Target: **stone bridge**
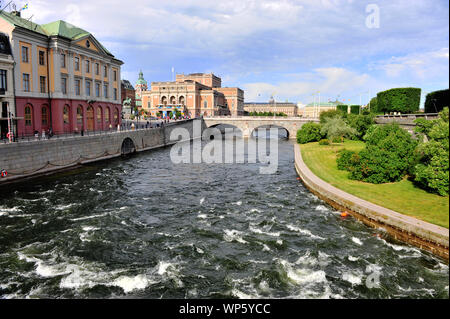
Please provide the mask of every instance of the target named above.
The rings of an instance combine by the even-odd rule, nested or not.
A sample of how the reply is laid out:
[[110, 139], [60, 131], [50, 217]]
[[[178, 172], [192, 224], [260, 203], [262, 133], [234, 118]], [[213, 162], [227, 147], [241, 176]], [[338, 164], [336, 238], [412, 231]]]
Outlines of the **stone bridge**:
[[219, 125], [229, 125], [238, 128], [242, 133], [243, 137], [250, 137], [255, 129], [262, 128], [284, 128], [287, 132], [288, 138], [295, 139], [297, 131], [304, 124], [308, 122], [319, 122], [319, 119], [303, 119], [299, 117], [260, 117], [244, 116], [242, 117], [205, 117], [204, 121], [207, 127], [216, 127]]
[[383, 125], [391, 123], [397, 123], [403, 128], [409, 132], [413, 134], [414, 133], [414, 129], [416, 125], [414, 122], [417, 119], [422, 118], [428, 120], [433, 120], [439, 117], [439, 113], [421, 113], [419, 114], [411, 114], [389, 115], [380, 115], [375, 118], [375, 122], [380, 125]]

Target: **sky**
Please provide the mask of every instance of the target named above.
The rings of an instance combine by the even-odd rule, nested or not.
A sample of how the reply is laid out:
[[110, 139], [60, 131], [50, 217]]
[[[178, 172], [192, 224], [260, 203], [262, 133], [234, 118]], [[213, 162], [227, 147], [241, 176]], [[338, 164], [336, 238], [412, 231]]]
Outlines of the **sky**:
[[[339, 99], [349, 104], [365, 103], [379, 91], [395, 87], [421, 87], [423, 95], [432, 91], [449, 87], [449, 3], [445, 0], [228, 0], [217, 1], [199, 0], [129, 0], [125, 1], [109, 0], [30, 0], [15, 2], [18, 9], [28, 2], [28, 9], [22, 10], [22, 17], [32, 17], [32, 21], [43, 24], [62, 19], [90, 32], [123, 63], [121, 77], [135, 83], [141, 69], [147, 82], [172, 80], [172, 66], [177, 73], [211, 72], [221, 77], [223, 86], [239, 87], [245, 91], [245, 102], [267, 102], [272, 94], [277, 101], [309, 103], [320, 97], [322, 101]], [[3, 5], [10, 1], [1, 1]]]

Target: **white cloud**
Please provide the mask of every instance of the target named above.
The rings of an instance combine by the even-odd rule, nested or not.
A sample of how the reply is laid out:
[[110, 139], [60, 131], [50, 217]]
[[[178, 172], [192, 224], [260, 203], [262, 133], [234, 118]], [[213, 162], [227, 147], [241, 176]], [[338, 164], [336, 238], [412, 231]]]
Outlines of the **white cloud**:
[[407, 76], [422, 79], [422, 80], [431, 79], [438, 77], [448, 77], [449, 69], [449, 48], [443, 48], [439, 50], [420, 53], [412, 53], [404, 56], [396, 57], [392, 57], [389, 59], [376, 62], [370, 67], [373, 69], [383, 70], [387, 76], [392, 77]]

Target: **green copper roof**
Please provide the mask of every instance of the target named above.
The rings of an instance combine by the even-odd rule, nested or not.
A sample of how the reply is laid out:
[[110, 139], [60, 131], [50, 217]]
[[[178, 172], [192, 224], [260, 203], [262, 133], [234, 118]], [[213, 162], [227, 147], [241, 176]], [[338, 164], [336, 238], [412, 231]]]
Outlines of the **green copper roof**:
[[0, 13], [0, 17], [5, 18], [3, 19], [15, 26], [21, 27], [41, 34], [46, 35], [48, 35], [47, 34], [43, 28], [38, 24], [32, 22], [26, 19], [16, 16], [15, 14], [9, 13], [5, 11], [1, 11]]
[[147, 81], [143, 78], [143, 73], [141, 70], [139, 73], [139, 77], [136, 83], [136, 85], [143, 85], [143, 84], [147, 85]]
[[62, 20], [59, 20], [54, 22], [42, 25], [41, 26], [47, 33], [50, 36], [59, 36], [74, 40], [90, 35], [90, 33], [84, 30]]
[[333, 107], [344, 103], [338, 102], [320, 102], [320, 106], [318, 101], [316, 101], [316, 103], [313, 102], [306, 105], [308, 107], [315, 106], [324, 107]]
[[[67, 22], [60, 20], [46, 24], [41, 25], [31, 22], [26, 19], [19, 17], [14, 14], [3, 11], [0, 12], [0, 16], [10, 23], [14, 25], [48, 36], [57, 36], [67, 38], [73, 41], [77, 40], [90, 35], [92, 36], [92, 34], [86, 31]], [[113, 56], [102, 44], [96, 41], [103, 50], [109, 55]]]

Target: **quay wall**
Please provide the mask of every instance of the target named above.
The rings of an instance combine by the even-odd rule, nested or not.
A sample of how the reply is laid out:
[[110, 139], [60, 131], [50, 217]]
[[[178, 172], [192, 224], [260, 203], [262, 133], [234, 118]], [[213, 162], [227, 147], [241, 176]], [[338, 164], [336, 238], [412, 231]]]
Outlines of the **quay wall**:
[[[205, 127], [204, 120], [188, 120], [170, 123], [164, 125], [160, 127], [139, 130], [117, 131], [110, 132], [99, 135], [83, 136], [60, 138], [53, 138], [46, 140], [40, 140], [0, 145], [0, 169], [6, 170], [9, 175], [5, 178], [0, 178], [0, 185], [9, 182], [41, 174], [48, 173], [74, 166], [121, 156], [123, 152], [124, 141], [128, 138], [132, 140], [135, 152], [139, 152], [166, 146], [176, 143], [170, 140], [170, 135], [174, 128], [184, 128], [188, 130], [192, 139], [200, 138]], [[194, 121], [200, 129], [194, 130]]]

